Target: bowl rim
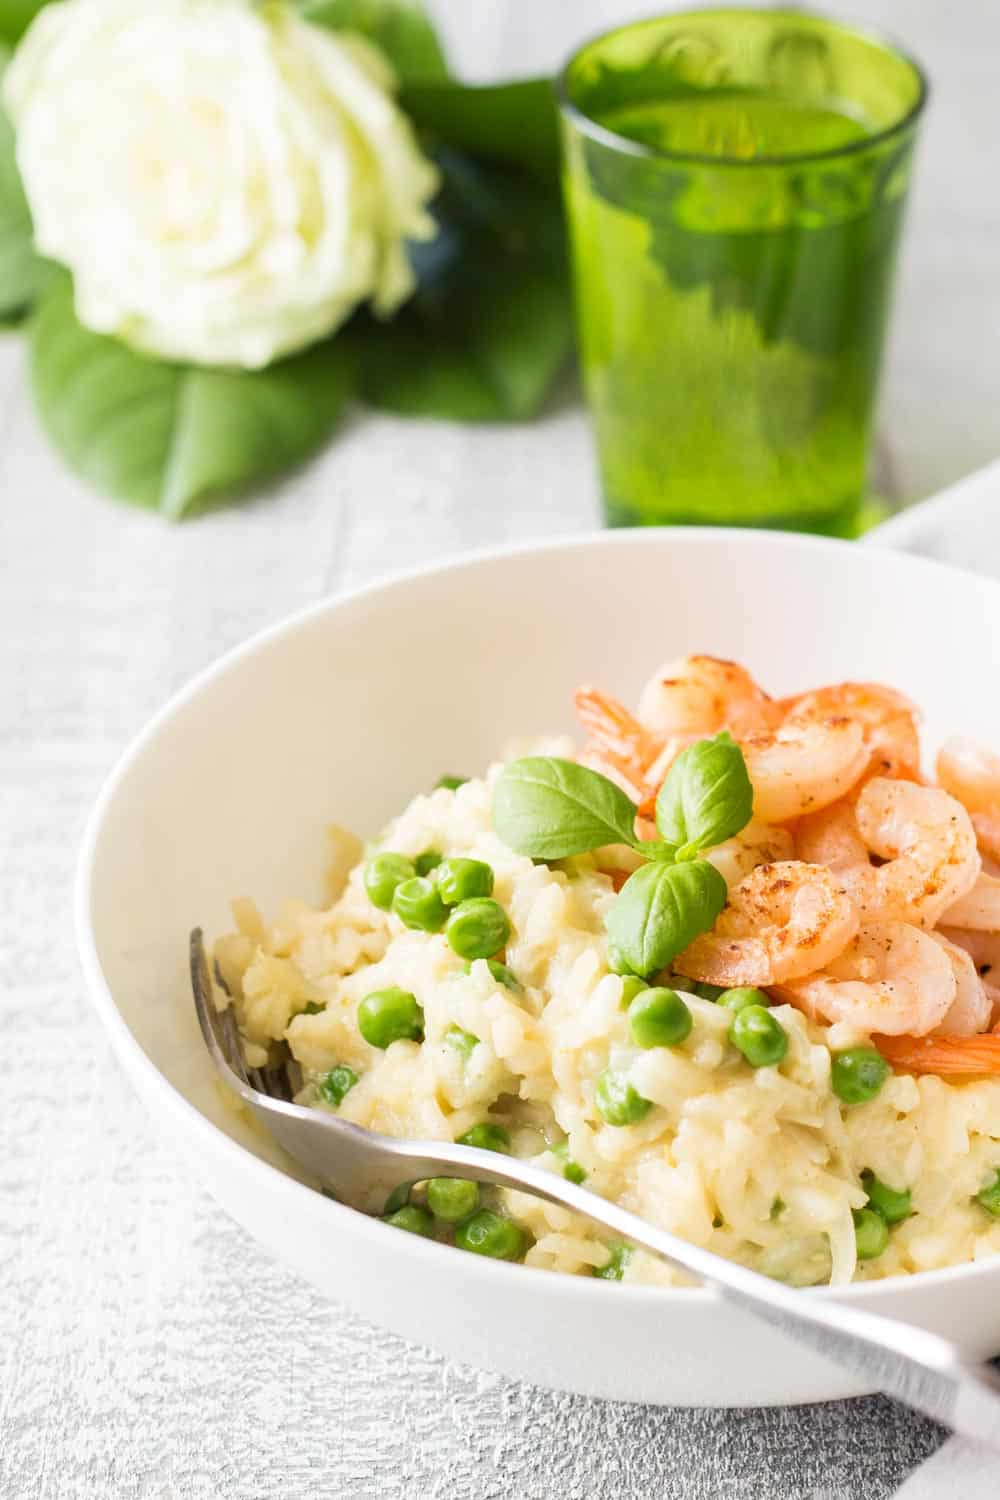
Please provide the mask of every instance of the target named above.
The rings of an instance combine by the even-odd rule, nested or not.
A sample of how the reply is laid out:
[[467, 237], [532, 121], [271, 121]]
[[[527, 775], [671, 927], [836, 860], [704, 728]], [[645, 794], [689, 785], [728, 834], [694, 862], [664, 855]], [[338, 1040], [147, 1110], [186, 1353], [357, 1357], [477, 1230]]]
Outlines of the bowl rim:
[[[140, 1044], [119, 1009], [100, 962], [91, 913], [93, 869], [105, 819], [123, 781], [158, 735], [193, 701], [238, 663], [327, 614], [333, 614], [405, 583], [518, 557], [632, 545], [640, 538], [661, 545], [711, 544], [779, 551], [809, 550], [841, 555], [859, 550], [857, 542], [799, 533], [719, 527], [593, 529], [549, 538], [487, 546], [386, 572], [354, 588], [324, 596], [262, 628], [209, 662], [168, 698], [124, 748], [105, 777], [87, 819], [77, 858], [73, 897], [75, 935], [88, 995], [118, 1058], [133, 1083], [137, 1072], [194, 1137], [240, 1166], [254, 1180], [314, 1213], [319, 1205], [354, 1234], [383, 1236], [398, 1232], [380, 1220], [330, 1198], [261, 1157], [219, 1127], [164, 1075]], [[802, 1288], [803, 1295], [877, 1303], [909, 1290], [934, 1292], [954, 1283], [1000, 1271], [1000, 1256], [870, 1281]], [[514, 1289], [529, 1274], [536, 1292], [542, 1276], [552, 1293], [584, 1301], [608, 1294], [600, 1278], [562, 1274], [477, 1256], [461, 1257], [464, 1277], [490, 1285], [500, 1276]], [[706, 1306], [720, 1297], [710, 1286], [675, 1287], [616, 1283], [614, 1295], [638, 1306]], [[888, 565], [897, 563], [916, 574], [962, 578], [1000, 596], [998, 581], [970, 569], [887, 546], [877, 548]], [[454, 1247], [410, 1235], [399, 1248], [444, 1271]]]

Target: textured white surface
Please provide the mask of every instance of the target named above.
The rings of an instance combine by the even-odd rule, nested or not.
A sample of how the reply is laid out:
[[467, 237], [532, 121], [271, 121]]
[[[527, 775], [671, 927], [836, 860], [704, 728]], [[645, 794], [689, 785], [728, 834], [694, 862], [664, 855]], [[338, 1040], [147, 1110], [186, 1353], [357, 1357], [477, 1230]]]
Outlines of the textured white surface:
[[[295, 606], [388, 568], [487, 542], [552, 534], [593, 525], [597, 512], [585, 427], [569, 385], [541, 422], [518, 429], [457, 428], [355, 417], [323, 459], [255, 503], [174, 530], [83, 492], [46, 448], [30, 411], [19, 341], [0, 335], [0, 1001], [6, 1044], [0, 1057], [0, 1356], [3, 1362], [0, 1492], [6, 1500], [292, 1500], [314, 1496], [662, 1500], [882, 1498], [940, 1441], [936, 1429], [878, 1398], [818, 1408], [732, 1414], [627, 1408], [560, 1397], [464, 1370], [345, 1318], [267, 1260], [186, 1178], [122, 1081], [88, 1012], [74, 954], [68, 907], [72, 864], [85, 810], [118, 750], [172, 690], [221, 651]], [[927, 62], [938, 88], [924, 143], [885, 388], [883, 424], [900, 493], [921, 496], [996, 456], [1000, 345], [985, 336], [1000, 325], [999, 199], [995, 191], [995, 73], [1000, 15], [969, 0], [857, 0], [848, 8], [902, 35]], [[459, 66], [482, 76], [551, 65], [579, 35], [654, 6], [557, 0], [441, 3]]]

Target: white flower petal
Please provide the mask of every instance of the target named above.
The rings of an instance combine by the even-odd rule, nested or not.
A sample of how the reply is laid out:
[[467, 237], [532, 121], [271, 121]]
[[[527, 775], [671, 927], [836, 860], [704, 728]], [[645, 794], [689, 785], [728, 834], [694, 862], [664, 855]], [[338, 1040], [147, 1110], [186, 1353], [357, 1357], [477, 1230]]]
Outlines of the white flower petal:
[[257, 5], [248, 0], [59, 0], [40, 11], [3, 78], [5, 101], [16, 126], [18, 159], [42, 252], [72, 269], [80, 321], [153, 353], [194, 362], [259, 366], [330, 333], [367, 297], [381, 314], [396, 308], [414, 287], [404, 241], [436, 232], [427, 208], [439, 178], [392, 97], [394, 78], [387, 60], [364, 40], [311, 26], [288, 4]]

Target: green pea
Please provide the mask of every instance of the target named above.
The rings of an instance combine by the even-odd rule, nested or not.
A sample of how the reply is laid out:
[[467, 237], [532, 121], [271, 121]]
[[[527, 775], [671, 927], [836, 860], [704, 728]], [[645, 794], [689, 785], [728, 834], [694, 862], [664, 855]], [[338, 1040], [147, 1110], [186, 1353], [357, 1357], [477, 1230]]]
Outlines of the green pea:
[[404, 1183], [398, 1186], [390, 1193], [385, 1202], [382, 1216], [387, 1217], [408, 1203], [410, 1199], [412, 1184]]
[[714, 985], [706, 982], [695, 982], [693, 989], [695, 994], [701, 998], [711, 1001], [718, 1001], [719, 997], [726, 993], [726, 987]]
[[871, 1207], [853, 1211], [857, 1253], [859, 1260], [866, 1260], [877, 1258], [886, 1248], [889, 1238], [889, 1228], [884, 1218]]
[[391, 908], [395, 891], [400, 884], [413, 878], [416, 873], [414, 863], [402, 855], [391, 853], [378, 853], [365, 866], [364, 881], [367, 896], [378, 909], [387, 910]]
[[435, 784], [434, 790], [441, 789], [447, 789], [453, 791], [457, 790], [461, 786], [467, 783], [469, 778], [452, 775], [442, 775]]
[[397, 886], [392, 899], [392, 910], [409, 929], [436, 932], [443, 927], [447, 918], [447, 911], [433, 882], [427, 876], [407, 879]]
[[498, 1259], [515, 1260], [522, 1258], [526, 1245], [526, 1234], [516, 1223], [489, 1210], [484, 1209], [475, 1213], [457, 1228], [455, 1235], [455, 1244], [464, 1250]]
[[358, 1081], [358, 1074], [349, 1065], [341, 1064], [334, 1067], [319, 1080], [319, 1090], [325, 1100], [336, 1107], [340, 1105], [346, 1095]]
[[[510, 968], [495, 959], [487, 959], [486, 961], [489, 972], [496, 982], [513, 991], [520, 991], [522, 987]], [[465, 967], [465, 973], [471, 973], [473, 963], [477, 960], [468, 961]]]
[[888, 1063], [874, 1048], [856, 1047], [840, 1052], [833, 1057], [831, 1067], [831, 1085], [834, 1093], [845, 1103], [852, 1104], [866, 1102], [876, 1097], [889, 1075], [890, 1069]]
[[563, 1141], [550, 1148], [552, 1153], [562, 1164], [561, 1168], [564, 1179], [578, 1185], [582, 1184], [587, 1175], [584, 1169], [575, 1161], [568, 1156], [568, 1141]]
[[422, 1041], [424, 1033], [424, 1014], [414, 995], [396, 986], [368, 994], [359, 1004], [357, 1018], [359, 1031], [364, 1039], [372, 1046], [382, 1049], [401, 1039]]
[[737, 1011], [729, 1031], [730, 1040], [754, 1068], [779, 1064], [787, 1052], [788, 1038], [784, 1028], [768, 1009], [763, 1006], [751, 1004]]
[[406, 1204], [384, 1218], [384, 1222], [393, 1226], [424, 1237], [431, 1237], [433, 1229], [433, 1222], [430, 1213], [425, 1209], [413, 1204]]
[[416, 874], [421, 877], [428, 876], [432, 871], [440, 866], [443, 860], [443, 856], [440, 852], [433, 849], [429, 849], [416, 856], [414, 863]]
[[1000, 1219], [1000, 1170], [998, 1170], [992, 1181], [986, 1184], [975, 1196], [975, 1201], [992, 1216]]
[[628, 1010], [631, 1003], [640, 993], [648, 988], [646, 981], [636, 976], [625, 975], [622, 980], [622, 990], [620, 1004], [621, 1010]]
[[610, 1258], [605, 1266], [593, 1270], [592, 1275], [597, 1278], [618, 1281], [622, 1280], [625, 1268], [631, 1258], [633, 1252], [632, 1247], [624, 1244], [620, 1244], [610, 1247]]
[[678, 993], [670, 988], [653, 987], [643, 990], [633, 999], [628, 1008], [628, 1019], [632, 1036], [637, 1045], [644, 1048], [678, 1045], [688, 1037], [692, 1029], [693, 1021], [690, 1010]]
[[599, 1077], [595, 1091], [595, 1104], [599, 1114], [606, 1123], [613, 1126], [626, 1126], [642, 1120], [652, 1107], [651, 1101], [644, 1099], [624, 1077], [607, 1068]]
[[455, 906], [468, 899], [490, 897], [494, 886], [494, 873], [492, 867], [486, 862], [474, 859], [454, 857], [443, 860], [438, 868], [436, 883], [442, 899], [447, 906]]
[[510, 1134], [502, 1127], [489, 1122], [483, 1122], [472, 1127], [459, 1138], [457, 1143], [477, 1148], [504, 1153], [510, 1153]]
[[479, 1188], [475, 1182], [457, 1178], [433, 1178], [427, 1182], [427, 1204], [434, 1216], [447, 1223], [456, 1223], [466, 1218], [477, 1209], [479, 1202]]
[[451, 1025], [444, 1035], [444, 1041], [466, 1059], [470, 1056], [475, 1047], [479, 1042], [479, 1038], [473, 1034], [464, 1030], [456, 1025]]
[[459, 957], [471, 960], [491, 957], [506, 944], [512, 930], [505, 910], [494, 900], [487, 898], [473, 898], [462, 902], [454, 908], [447, 920], [445, 934], [452, 949]]
[[723, 991], [718, 998], [718, 1004], [726, 1007], [735, 1013], [750, 1005], [769, 1007], [770, 1003], [769, 997], [759, 989], [751, 987], [739, 987]]
[[868, 1206], [875, 1210], [889, 1225], [893, 1225], [907, 1218], [911, 1212], [911, 1194], [909, 1190], [895, 1190], [883, 1183], [870, 1170], [862, 1173], [861, 1181], [868, 1195]]

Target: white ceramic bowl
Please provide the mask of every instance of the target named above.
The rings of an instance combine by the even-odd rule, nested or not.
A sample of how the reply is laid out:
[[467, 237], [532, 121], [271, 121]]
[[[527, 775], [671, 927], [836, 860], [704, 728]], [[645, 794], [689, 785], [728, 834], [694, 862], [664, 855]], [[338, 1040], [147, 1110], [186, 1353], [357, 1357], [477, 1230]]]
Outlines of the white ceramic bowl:
[[[849, 677], [886, 680], [924, 705], [930, 740], [957, 730], [1000, 743], [1000, 701], [995, 691], [1000, 585], [914, 557], [840, 543], [774, 534], [693, 530], [608, 533], [475, 557], [399, 577], [310, 609], [230, 654], [176, 697], [131, 747], [104, 788], [89, 825], [79, 869], [77, 920], [86, 979], [119, 1058], [160, 1125], [225, 1209], [275, 1254], [329, 1296], [395, 1332], [467, 1362], [537, 1383], [605, 1397], [694, 1405], [754, 1405], [830, 1398], [859, 1390], [842, 1373], [702, 1291], [635, 1288], [495, 1263], [400, 1233], [329, 1200], [291, 1176], [269, 1144], [226, 1113], [194, 1022], [186, 971], [187, 931], [199, 922], [212, 934], [227, 928], [229, 896], [251, 892], [267, 909], [285, 895], [319, 896], [327, 821], [370, 833], [443, 772], [477, 772], [511, 736], [570, 728], [572, 688], [588, 678], [632, 702], [647, 673], [665, 658], [694, 651], [738, 657], [775, 693]], [[1000, 1263], [986, 1263], [846, 1289], [836, 1297], [949, 1334], [973, 1357], [1000, 1350]]]

